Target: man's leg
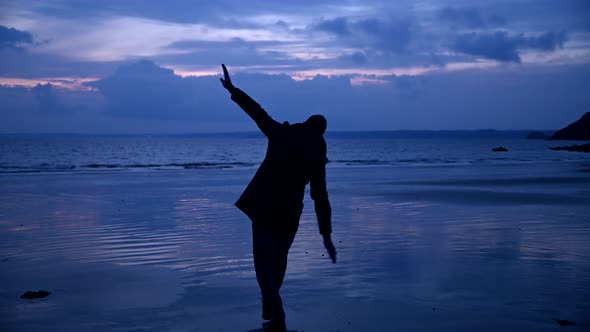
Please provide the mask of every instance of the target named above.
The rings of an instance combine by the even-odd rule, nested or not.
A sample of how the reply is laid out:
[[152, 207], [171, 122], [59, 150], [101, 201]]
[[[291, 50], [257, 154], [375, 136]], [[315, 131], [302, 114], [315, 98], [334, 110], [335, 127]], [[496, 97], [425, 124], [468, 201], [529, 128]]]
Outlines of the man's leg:
[[277, 254], [275, 257], [275, 277], [277, 284], [278, 289], [280, 290], [284, 279], [287, 267], [288, 259], [288, 254], [291, 246], [293, 242], [298, 228], [298, 224], [296, 224], [291, 227], [287, 229], [281, 230], [279, 238], [279, 242], [277, 246]]
[[258, 283], [261, 291], [263, 306], [263, 319], [281, 320], [284, 321], [285, 315], [282, 305], [282, 300], [279, 294], [280, 285], [276, 273], [277, 269], [276, 264], [279, 251], [279, 240], [276, 233], [271, 229], [262, 225], [258, 225], [256, 222], [252, 223], [254, 266]]

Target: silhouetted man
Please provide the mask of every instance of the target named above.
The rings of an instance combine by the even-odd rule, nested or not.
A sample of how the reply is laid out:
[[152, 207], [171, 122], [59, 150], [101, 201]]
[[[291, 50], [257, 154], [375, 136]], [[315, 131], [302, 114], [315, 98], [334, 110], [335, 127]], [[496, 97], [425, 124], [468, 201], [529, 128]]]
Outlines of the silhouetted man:
[[287, 122], [282, 124], [272, 119], [262, 107], [245, 93], [233, 85], [226, 67], [222, 65], [224, 76], [220, 83], [231, 93], [231, 99], [239, 105], [255, 122], [268, 139], [268, 144], [266, 156], [255, 175], [235, 205], [252, 220], [253, 248], [254, 263], [257, 279], [262, 295], [262, 318], [269, 321], [262, 326], [269, 331], [286, 331], [285, 316], [279, 291], [283, 281], [287, 265], [288, 252], [296, 234], [302, 210], [305, 187], [310, 182], [310, 191], [314, 204], [320, 232], [323, 237], [324, 245], [333, 263], [336, 263], [336, 251], [331, 239], [331, 208], [326, 188], [325, 167], [327, 162], [325, 141], [323, 135], [328, 124], [322, 115], [313, 115], [304, 122], [291, 125]]

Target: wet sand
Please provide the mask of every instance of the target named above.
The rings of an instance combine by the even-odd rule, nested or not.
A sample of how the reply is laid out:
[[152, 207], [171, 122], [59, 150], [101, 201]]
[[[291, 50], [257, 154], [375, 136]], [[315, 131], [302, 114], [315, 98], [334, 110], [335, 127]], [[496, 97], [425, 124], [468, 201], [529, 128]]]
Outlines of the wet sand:
[[[292, 248], [283, 293], [289, 329], [303, 331], [555, 331], [562, 328], [552, 318], [574, 321], [571, 331], [587, 331], [590, 319], [590, 175], [584, 165], [573, 163], [548, 163], [524, 165], [427, 167], [354, 167], [329, 169], [328, 187], [333, 207], [333, 236], [338, 252], [338, 263], [334, 266], [324, 254], [311, 203], [307, 196], [299, 232]], [[137, 171], [4, 175], [0, 177], [0, 325], [3, 331], [247, 331], [260, 327], [259, 295], [252, 264], [249, 220], [232, 206], [256, 169], [220, 169], [216, 170]], [[18, 297], [27, 290], [51, 290], [51, 296], [38, 300], [23, 300]]]

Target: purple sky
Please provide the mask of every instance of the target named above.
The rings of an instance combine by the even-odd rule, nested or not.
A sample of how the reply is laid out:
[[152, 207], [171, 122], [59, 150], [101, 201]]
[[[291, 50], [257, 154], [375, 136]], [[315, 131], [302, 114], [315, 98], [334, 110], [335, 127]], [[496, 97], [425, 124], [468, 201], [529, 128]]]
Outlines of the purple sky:
[[463, 129], [558, 129], [575, 120], [590, 109], [590, 2], [583, 0], [539, 0], [423, 1], [347, 0], [263, 1], [259, 0], [169, 1], [112, 0], [92, 1], [63, 0], [23, 1], [0, 0], [0, 133], [45, 132], [92, 133], [178, 133], [257, 130], [247, 117], [239, 111], [219, 84], [220, 63], [227, 63], [236, 85], [252, 95], [279, 121], [300, 122], [315, 112], [327, 115], [330, 130]]

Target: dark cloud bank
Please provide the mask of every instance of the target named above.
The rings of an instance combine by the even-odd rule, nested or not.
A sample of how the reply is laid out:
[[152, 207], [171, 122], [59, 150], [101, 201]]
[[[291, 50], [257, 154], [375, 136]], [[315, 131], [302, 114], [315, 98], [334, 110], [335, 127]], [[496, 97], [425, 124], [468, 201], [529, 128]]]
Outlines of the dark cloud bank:
[[[553, 129], [564, 125], [587, 111], [590, 105], [590, 97], [578, 92], [590, 90], [590, 66], [562, 66], [558, 67], [540, 67], [515, 70], [509, 68], [486, 71], [476, 70], [415, 76], [399, 76], [379, 77], [383, 82], [375, 85], [351, 86], [349, 76], [332, 77], [318, 76], [311, 80], [296, 82], [286, 75], [237, 74], [233, 77], [235, 84], [256, 98], [278, 121], [302, 122], [311, 114], [324, 113], [329, 121], [329, 130], [462, 129]], [[0, 132], [80, 132], [103, 133], [176, 133], [234, 131], [256, 131], [255, 126], [230, 99], [226, 91], [221, 87], [217, 76], [183, 78], [146, 60], [121, 67], [108, 77], [88, 84], [97, 91], [68, 91], [49, 86], [41, 86], [31, 89], [0, 87], [0, 104], [5, 105], [0, 112]]]
[[464, 27], [472, 29], [479, 29], [494, 26], [501, 26], [506, 24], [506, 19], [498, 15], [492, 15], [486, 16], [482, 14], [480, 9], [476, 7], [471, 7], [459, 8], [448, 6], [437, 11], [437, 16], [440, 20], [448, 22], [457, 27]]
[[452, 47], [455, 51], [471, 55], [480, 56], [490, 59], [499, 61], [520, 63], [521, 61], [519, 50], [524, 49], [532, 49], [549, 52], [563, 47], [564, 42], [567, 40], [565, 32], [556, 33], [552, 32], [548, 32], [536, 37], [526, 37], [522, 34], [513, 36], [504, 31], [500, 31], [493, 33], [477, 33], [461, 34], [456, 37]]
[[34, 41], [32, 35], [28, 32], [15, 29], [0, 25], [0, 49], [11, 48], [17, 48], [24, 44], [30, 44]]
[[358, 65], [383, 61], [399, 65], [443, 65], [448, 62], [472, 62], [480, 58], [504, 62], [521, 63], [521, 52], [525, 50], [534, 50], [540, 52], [552, 52], [563, 47], [568, 40], [566, 31], [548, 31], [532, 34], [509, 32], [504, 28], [511, 23], [501, 16], [493, 14], [485, 14], [477, 7], [456, 8], [452, 7], [445, 7], [435, 12], [435, 16], [438, 28], [436, 32], [425, 30], [423, 25], [412, 16], [403, 18], [388, 16], [365, 18], [338, 17], [331, 19], [323, 19], [308, 27], [310, 33], [325, 33], [333, 35], [335, 39], [332, 43], [346, 48], [355, 47], [358, 52], [340, 57]]

